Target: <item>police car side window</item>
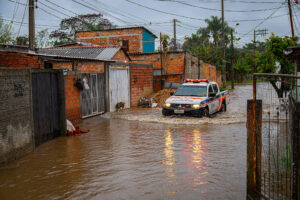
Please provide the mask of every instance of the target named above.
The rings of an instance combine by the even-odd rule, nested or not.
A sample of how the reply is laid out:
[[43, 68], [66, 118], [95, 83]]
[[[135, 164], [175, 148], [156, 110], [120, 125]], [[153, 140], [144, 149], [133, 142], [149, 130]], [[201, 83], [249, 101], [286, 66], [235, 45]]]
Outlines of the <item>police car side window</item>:
[[213, 93], [213, 90], [212, 85], [209, 85], [209, 93]]
[[216, 84], [213, 84], [213, 88], [215, 93], [219, 92], [218, 91], [218, 88]]

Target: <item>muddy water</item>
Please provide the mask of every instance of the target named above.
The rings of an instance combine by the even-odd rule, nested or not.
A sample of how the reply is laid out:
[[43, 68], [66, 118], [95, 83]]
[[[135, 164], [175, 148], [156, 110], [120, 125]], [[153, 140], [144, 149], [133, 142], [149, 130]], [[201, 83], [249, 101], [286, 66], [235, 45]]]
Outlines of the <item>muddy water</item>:
[[204, 118], [191, 117], [176, 115], [178, 116], [170, 116], [164, 117], [162, 114], [162, 109], [160, 108], [146, 109], [140, 108], [128, 110], [124, 110], [120, 112], [112, 113], [106, 113], [103, 117], [107, 118], [132, 120], [144, 122], [150, 122], [172, 124], [193, 124], [197, 125], [202, 124], [221, 124], [225, 125], [228, 124], [241, 123], [245, 123], [246, 119], [247, 99], [252, 99], [252, 85], [240, 85], [236, 86], [234, 91], [230, 91], [230, 103], [227, 107], [227, 113], [218, 113], [214, 115], [210, 118], [202, 117]]
[[[121, 199], [209, 199], [245, 199], [246, 191], [246, 129], [244, 123], [228, 124], [200, 124], [196, 125], [190, 124], [170, 124], [112, 119], [95, 118], [86, 121], [83, 125], [89, 128], [91, 132], [82, 136], [70, 137], [62, 137], [41, 145], [36, 151], [0, 169], [0, 200], [13, 199], [104, 199], [114, 200]], [[241, 108], [237, 109], [228, 107], [228, 114], [236, 115], [241, 113]], [[233, 98], [242, 103], [242, 98], [233, 94]]]

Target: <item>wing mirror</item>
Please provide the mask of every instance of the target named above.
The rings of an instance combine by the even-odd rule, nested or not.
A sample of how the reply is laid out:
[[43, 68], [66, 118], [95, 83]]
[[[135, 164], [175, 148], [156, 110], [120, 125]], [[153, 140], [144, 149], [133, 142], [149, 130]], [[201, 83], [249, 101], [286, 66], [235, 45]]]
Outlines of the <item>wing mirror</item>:
[[174, 94], [174, 92], [170, 92], [170, 95], [173, 96]]

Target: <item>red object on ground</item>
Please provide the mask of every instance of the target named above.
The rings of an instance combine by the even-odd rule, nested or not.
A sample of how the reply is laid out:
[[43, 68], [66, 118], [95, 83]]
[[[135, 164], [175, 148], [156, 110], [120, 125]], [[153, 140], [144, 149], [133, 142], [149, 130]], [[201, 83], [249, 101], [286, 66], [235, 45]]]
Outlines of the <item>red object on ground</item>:
[[90, 131], [88, 130], [81, 130], [80, 128], [80, 133], [88, 133]]
[[81, 134], [80, 135], [80, 130], [79, 126], [75, 126], [75, 130], [76, 128], [75, 132], [75, 136], [80, 136]]
[[67, 131], [67, 136], [73, 136], [73, 131]]

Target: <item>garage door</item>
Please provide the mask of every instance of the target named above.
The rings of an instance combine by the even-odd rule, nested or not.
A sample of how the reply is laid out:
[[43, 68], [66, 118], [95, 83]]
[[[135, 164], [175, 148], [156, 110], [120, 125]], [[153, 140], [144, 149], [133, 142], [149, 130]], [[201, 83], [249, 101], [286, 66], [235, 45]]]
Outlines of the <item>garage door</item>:
[[127, 66], [119, 66], [113, 65], [115, 66], [110, 66], [109, 73], [109, 90], [110, 108], [110, 112], [112, 112], [116, 111], [116, 104], [120, 102], [124, 102], [125, 104], [125, 108], [130, 108], [130, 90], [129, 67]]

